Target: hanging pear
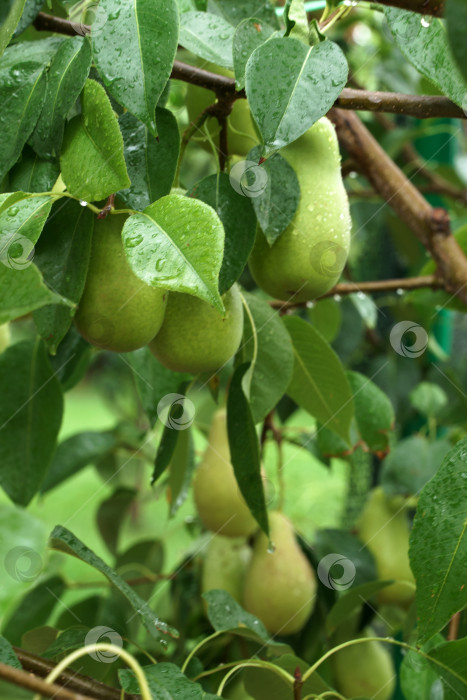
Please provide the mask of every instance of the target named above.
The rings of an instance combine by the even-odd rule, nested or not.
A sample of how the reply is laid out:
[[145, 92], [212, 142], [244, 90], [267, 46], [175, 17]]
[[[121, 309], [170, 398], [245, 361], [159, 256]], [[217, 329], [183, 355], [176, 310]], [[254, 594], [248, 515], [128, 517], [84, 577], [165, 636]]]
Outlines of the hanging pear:
[[314, 607], [317, 586], [314, 572], [298, 544], [295, 537], [292, 524], [281, 512], [270, 512], [269, 519], [271, 541], [274, 547], [273, 552], [265, 533], [259, 533], [255, 542], [251, 561], [245, 577], [244, 600], [245, 609], [260, 619], [271, 634], [292, 634], [302, 630]]
[[294, 169], [297, 175], [301, 191], [300, 201], [293, 220], [271, 247], [262, 231], [258, 229], [255, 245], [249, 260], [250, 271], [259, 287], [276, 299], [298, 302], [310, 301], [324, 294], [336, 284], [340, 277], [349, 253], [351, 224], [348, 198], [341, 175], [339, 146], [333, 124], [326, 118], [322, 118], [301, 137], [281, 150], [280, 153]]
[[195, 502], [199, 516], [207, 529], [224, 536], [233, 537], [246, 537], [252, 534], [258, 526], [239, 490], [230, 458], [226, 419], [226, 411], [222, 409], [214, 414], [208, 438], [208, 445], [202, 459], [201, 463], [196, 472], [193, 484]]
[[203, 563], [202, 572], [201, 588], [203, 593], [215, 589], [221, 589], [227, 591], [237, 602], [241, 604], [246, 568], [251, 556], [251, 550], [243, 538], [231, 538], [216, 534], [209, 543]]

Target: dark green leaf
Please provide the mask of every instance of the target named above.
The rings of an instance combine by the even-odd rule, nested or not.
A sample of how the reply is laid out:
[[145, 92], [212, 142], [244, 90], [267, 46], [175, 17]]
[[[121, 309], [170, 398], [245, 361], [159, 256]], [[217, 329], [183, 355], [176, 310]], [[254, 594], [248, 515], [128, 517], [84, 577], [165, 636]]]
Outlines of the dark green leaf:
[[430, 657], [435, 659], [437, 663], [429, 662], [440, 678], [441, 678], [444, 692], [443, 696], [445, 700], [457, 700], [467, 695], [467, 638], [446, 642], [428, 652]]
[[208, 13], [192, 11], [183, 13], [180, 19], [180, 44], [196, 55], [210, 62], [229, 69], [233, 69], [232, 45], [234, 30], [231, 24], [219, 16]]
[[389, 399], [381, 389], [368, 378], [357, 372], [347, 372], [346, 375], [352, 391], [355, 410], [355, 417], [357, 422], [359, 435], [372, 452], [385, 454], [389, 448], [389, 435], [394, 426], [394, 410]]
[[336, 629], [367, 601], [371, 601], [380, 590], [390, 584], [392, 581], [372, 581], [351, 588], [335, 602], [326, 619], [326, 629], [329, 636], [333, 634]]
[[345, 508], [341, 520], [341, 526], [351, 530], [355, 526], [356, 522], [364, 507], [367, 497], [372, 485], [373, 476], [372, 459], [371, 455], [360, 446], [356, 450], [346, 457], [349, 467], [348, 483], [346, 497]]
[[[248, 153], [247, 162], [251, 166], [243, 173], [239, 173], [248, 179], [251, 173], [258, 184], [258, 190], [252, 200], [258, 222], [270, 245], [274, 243], [292, 220], [296, 212], [300, 199], [300, 186], [295, 171], [285, 159], [279, 154], [275, 154], [260, 165], [252, 165], [259, 162], [262, 147], [258, 146]], [[234, 167], [239, 168], [240, 164]]]
[[96, 463], [116, 447], [116, 437], [112, 431], [102, 432], [93, 432], [89, 431], [73, 435], [59, 444], [51, 464], [41, 487], [41, 493], [45, 493], [71, 477], [88, 465]]
[[33, 133], [30, 142], [37, 154], [46, 158], [59, 154], [63, 138], [65, 120], [67, 115], [77, 99], [86, 81], [91, 64], [91, 50], [89, 40], [78, 36], [66, 39], [59, 48], [52, 61], [49, 69], [45, 99], [40, 116]]
[[125, 515], [138, 492], [133, 489], [122, 487], [118, 487], [115, 491], [98, 506], [96, 518], [99, 531], [110, 552], [116, 555], [120, 531]]
[[[38, 268], [33, 263], [24, 268], [20, 270], [8, 267], [0, 262], [0, 324], [19, 317], [48, 304], [70, 303], [55, 294], [45, 286]], [[15, 265], [19, 258], [14, 258]]]
[[56, 162], [42, 159], [27, 146], [23, 151], [21, 159], [12, 169], [9, 174], [9, 185], [12, 191], [21, 191], [27, 193], [38, 193], [47, 192], [51, 190], [59, 175], [59, 167]]
[[189, 428], [178, 432], [179, 436], [170, 464], [170, 471], [168, 483], [169, 490], [170, 512], [171, 516], [175, 515], [178, 510], [185, 501], [187, 497], [195, 465], [195, 452], [192, 432]]
[[63, 180], [72, 195], [86, 201], [101, 200], [130, 185], [123, 153], [123, 141], [116, 117], [103, 87], [94, 80], [87, 80], [82, 95], [82, 113], [71, 121], [66, 128], [60, 160]]
[[467, 501], [467, 438], [464, 438], [448, 453], [437, 473], [426, 485], [421, 493], [410, 539], [410, 564], [417, 582], [416, 597], [419, 641], [422, 643], [428, 640], [448, 623], [453, 614], [467, 606], [467, 587], [462, 584], [467, 559], [466, 512], [465, 505]]
[[138, 596], [126, 582], [119, 576], [99, 557], [75, 536], [72, 532], [61, 526], [56, 526], [51, 534], [50, 547], [74, 556], [90, 565], [105, 576], [128, 601], [134, 611], [139, 617], [152, 637], [159, 639], [160, 633], [167, 634], [178, 639], [178, 632], [159, 619], [144, 600]]
[[236, 84], [237, 89], [239, 90], [245, 87], [245, 71], [248, 60], [252, 52], [259, 46], [268, 40], [274, 33], [274, 29], [267, 24], [263, 24], [253, 12], [249, 17], [241, 22], [236, 29], [233, 40], [233, 60]]
[[444, 24], [440, 18], [432, 18], [428, 21], [421, 22], [420, 14], [414, 12], [393, 8], [385, 8], [385, 13], [396, 42], [404, 56], [416, 67], [418, 71], [436, 85], [439, 90], [460, 106], [465, 106], [467, 88], [467, 84], [452, 57]]
[[92, 357], [92, 347], [87, 343], [73, 326], [72, 326], [59, 346], [56, 355], [50, 357], [50, 361], [65, 392], [74, 387], [84, 377]]
[[[201, 685], [190, 680], [182, 673], [179, 667], [172, 663], [164, 662], [157, 663], [157, 664], [143, 667], [144, 672], [153, 698], [153, 700], [170, 700], [175, 698], [195, 700], [215, 700], [216, 696], [210, 694], [204, 691]], [[119, 670], [119, 678], [122, 688], [129, 693], [139, 693], [140, 689], [138, 681], [133, 672], [134, 671], [126, 670]]]
[[295, 360], [293, 376], [287, 392], [294, 401], [317, 419], [323, 425], [334, 431], [345, 440], [349, 441], [349, 430], [354, 411], [351, 389], [339, 359], [332, 349], [312, 326], [299, 318], [290, 316], [283, 319], [293, 343]]
[[0, 406], [0, 484], [13, 502], [26, 507], [40, 487], [55, 450], [57, 437], [61, 424], [63, 409], [63, 398], [60, 385], [51, 368], [43, 342], [37, 339], [33, 341], [24, 341], [11, 346], [0, 355], [0, 392], [2, 399]]
[[97, 11], [96, 20], [100, 30], [92, 33], [93, 53], [97, 68], [107, 88], [117, 101], [144, 123], [153, 135], [157, 136], [155, 116], [155, 108], [169, 78], [176, 52], [178, 41], [178, 10], [175, 0], [158, 0], [156, 9], [152, 0], [139, 0], [123, 3], [118, 0], [101, 0]]
[[25, 6], [19, 22], [15, 30], [14, 35], [16, 37], [20, 35], [36, 18], [39, 12], [44, 4], [44, 0], [26, 0]]
[[[57, 202], [52, 214], [45, 227], [36, 249], [35, 261], [42, 273], [46, 284], [57, 293], [77, 304], [81, 297], [85, 283], [91, 249], [94, 216], [91, 211], [72, 200]], [[70, 328], [72, 321], [72, 312], [69, 308], [57, 304], [44, 307], [34, 313], [34, 318], [38, 331], [47, 344], [51, 353], [55, 354], [60, 343]]]
[[[86, 641], [86, 636], [89, 631], [88, 627], [75, 627], [64, 630], [59, 636], [46, 650], [42, 655], [46, 658], [54, 659], [81, 647], [85, 645]], [[92, 598], [91, 600], [95, 608], [96, 599]], [[99, 639], [99, 641], [108, 641], [108, 639]], [[78, 623], [78, 621], [75, 617], [73, 622]]]
[[142, 212], [129, 217], [125, 222], [122, 233], [126, 256], [135, 274], [147, 284], [178, 292], [188, 293], [200, 298], [223, 312], [223, 305], [218, 290], [218, 279], [222, 261], [224, 241], [224, 231], [221, 221], [211, 207], [200, 201], [176, 194], [172, 194], [160, 199]]
[[62, 578], [58, 576], [54, 576], [39, 584], [24, 596], [17, 607], [4, 626], [3, 633], [10, 642], [15, 645], [20, 645], [22, 636], [26, 632], [32, 628], [41, 626], [46, 624], [50, 616], [60, 599], [66, 588], [65, 583]]
[[257, 18], [262, 23], [267, 23], [278, 30], [279, 24], [275, 12], [274, 3], [269, 0], [238, 0], [234, 3], [230, 0], [215, 0], [215, 4], [226, 20], [230, 22], [233, 26], [237, 26], [239, 23], [248, 18]]
[[[117, 571], [123, 567], [125, 571], [125, 578], [128, 579], [141, 577], [142, 567], [149, 571], [155, 575], [161, 573], [164, 561], [164, 547], [162, 541], [151, 539], [149, 540], [139, 541], [117, 557], [115, 567]], [[143, 599], [147, 600], [150, 596], [157, 582], [148, 582], [133, 587]]]
[[258, 439], [250, 407], [242, 386], [243, 379], [249, 368], [249, 363], [245, 363], [237, 367], [232, 378], [227, 400], [227, 426], [231, 461], [239, 488], [251, 512], [264, 532], [268, 535], [269, 529], [263, 482], [261, 476], [261, 470]]
[[[378, 578], [373, 557], [369, 550], [363, 546], [360, 540], [349, 532], [342, 530], [329, 528], [317, 531], [314, 546], [314, 552], [316, 557], [322, 564], [325, 581], [320, 577], [320, 581], [328, 588], [335, 590], [345, 590], [344, 586], [353, 588], [365, 583], [372, 582]], [[340, 559], [334, 558], [334, 564], [332, 559], [323, 561], [325, 557], [338, 555]]]
[[223, 631], [232, 630], [236, 628], [245, 628], [251, 630], [260, 638], [265, 641], [269, 639], [270, 636], [261, 621], [253, 615], [245, 611], [232, 597], [227, 591], [216, 589], [203, 593], [203, 597], [207, 602], [208, 606], [207, 613], [209, 620], [216, 631]]
[[12, 647], [9, 641], [4, 637], [0, 635], [0, 663], [3, 663], [18, 669], [22, 669], [22, 665], [14, 652]]
[[452, 53], [465, 80], [467, 81], [467, 46], [465, 40], [465, 28], [467, 25], [467, 3], [463, 0], [450, 0], [445, 4], [444, 14], [447, 24], [448, 37]]
[[246, 90], [251, 110], [263, 138], [266, 155], [270, 155], [298, 138], [330, 109], [347, 82], [348, 68], [344, 55], [338, 45], [327, 40], [313, 47], [307, 47], [301, 41], [291, 38], [274, 38], [257, 48], [250, 57], [246, 70]]
[[388, 496], [418, 494], [428, 481], [434, 476], [447, 453], [451, 448], [451, 444], [446, 440], [438, 440], [431, 442], [421, 436], [412, 436], [402, 440], [395, 445], [384, 461], [380, 479], [382, 485]]
[[239, 195], [233, 188], [228, 175], [222, 172], [217, 175], [210, 175], [193, 186], [187, 196], [203, 201], [214, 209], [218, 215], [224, 227], [225, 233], [224, 254], [221, 269], [219, 275], [219, 293], [223, 295], [237, 280], [243, 271], [254, 244], [256, 232], [256, 218], [249, 198]]
[[258, 423], [274, 408], [288, 388], [292, 376], [294, 361], [293, 350], [289, 335], [285, 329], [276, 310], [272, 309], [268, 303], [251, 294], [245, 292], [244, 297], [250, 313], [245, 315], [245, 325], [243, 339], [239, 352], [242, 362], [252, 362], [243, 380], [243, 387], [248, 398], [254, 422]]
[[150, 133], [146, 126], [137, 120], [129, 111], [120, 117], [119, 122], [124, 142], [124, 151], [127, 168], [131, 183], [130, 188], [119, 192], [119, 197], [125, 202], [127, 206], [136, 210], [142, 210], [161, 197], [170, 193], [174, 178], [178, 160], [180, 144], [179, 129], [175, 118], [171, 112], [162, 108], [157, 108], [156, 113], [158, 132], [157, 139]]

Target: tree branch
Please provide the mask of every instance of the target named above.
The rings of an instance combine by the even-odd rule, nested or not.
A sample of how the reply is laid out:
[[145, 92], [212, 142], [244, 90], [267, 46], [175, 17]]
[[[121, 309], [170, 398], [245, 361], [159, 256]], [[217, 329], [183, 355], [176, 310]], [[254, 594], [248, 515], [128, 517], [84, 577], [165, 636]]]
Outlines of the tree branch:
[[445, 0], [378, 0], [379, 4], [391, 6], [425, 15], [429, 15], [437, 17], [443, 16], [445, 3]]
[[74, 692], [55, 684], [46, 683], [43, 679], [37, 678], [33, 675], [23, 670], [17, 669], [0, 662], [0, 678], [7, 682], [16, 686], [21, 687], [39, 694], [46, 697], [53, 698], [56, 700], [94, 700], [89, 696], [80, 694], [78, 695]]
[[333, 108], [329, 114], [336, 127], [339, 139], [351, 158], [359, 162], [361, 171], [376, 190], [387, 201], [400, 217], [411, 229], [434, 258], [437, 268], [437, 276], [442, 280], [445, 290], [457, 296], [467, 305], [467, 259], [450, 231], [450, 223], [448, 214], [444, 209], [431, 207], [423, 196], [392, 160], [355, 114]]

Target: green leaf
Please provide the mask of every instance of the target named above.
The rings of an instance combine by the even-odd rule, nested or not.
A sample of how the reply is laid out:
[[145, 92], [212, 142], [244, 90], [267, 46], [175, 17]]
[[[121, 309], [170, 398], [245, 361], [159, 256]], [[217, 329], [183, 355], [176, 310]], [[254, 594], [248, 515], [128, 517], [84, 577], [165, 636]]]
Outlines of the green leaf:
[[14, 35], [15, 39], [18, 36], [33, 23], [42, 7], [44, 4], [43, 0], [26, 0], [24, 7], [24, 9], [19, 22], [15, 30]]
[[61, 303], [70, 305], [70, 303], [47, 288], [37, 267], [33, 263], [21, 270], [14, 269], [0, 263], [0, 324], [13, 320], [48, 304], [56, 304]]
[[287, 29], [287, 36], [291, 36], [302, 41], [305, 45], [309, 45], [309, 34], [307, 14], [304, 3], [304, 0], [288, 0], [285, 9], [285, 18]]
[[451, 444], [446, 440], [438, 440], [431, 442], [421, 436], [411, 436], [400, 441], [393, 447], [383, 463], [380, 480], [383, 487], [388, 496], [418, 494], [425, 485], [436, 473], [447, 453], [451, 448]]
[[[258, 222], [269, 244], [272, 245], [291, 222], [296, 212], [300, 199], [300, 185], [295, 171], [286, 160], [280, 154], [276, 153], [259, 166], [250, 165], [243, 175], [248, 179], [250, 172], [254, 175], [256, 181], [262, 185], [251, 199]], [[261, 146], [257, 146], [247, 155], [247, 162], [257, 163], [260, 159], [261, 153]]]
[[232, 46], [234, 30], [231, 24], [219, 16], [204, 12], [193, 11], [182, 13], [180, 20], [180, 44], [196, 55], [210, 62], [229, 69], [233, 68]]
[[[245, 690], [257, 700], [267, 700], [288, 698], [293, 694], [293, 690], [284, 678], [280, 677], [270, 669], [250, 667], [246, 669], [243, 676], [244, 680]], [[318, 697], [327, 692], [324, 697], [332, 697], [331, 689], [315, 671], [305, 682], [301, 687], [301, 697]], [[293, 676], [298, 666], [302, 676], [309, 667], [306, 662], [289, 652], [279, 657], [274, 657], [274, 664], [283, 669]]]
[[158, 404], [166, 395], [175, 394], [184, 382], [189, 381], [191, 375], [173, 372], [159, 363], [148, 348], [144, 347], [133, 352], [121, 355], [122, 359], [127, 360], [132, 369], [138, 393], [144, 410], [150, 420], [151, 425], [154, 425], [158, 418]]
[[[320, 576], [321, 583], [327, 587], [336, 590], [344, 585], [351, 584], [352, 589], [366, 583], [373, 582], [378, 578], [374, 559], [371, 553], [356, 536], [345, 530], [329, 528], [317, 531], [314, 544], [314, 552], [316, 559], [321, 563], [326, 556], [338, 554], [339, 559], [323, 561], [323, 573], [326, 577], [324, 582]], [[344, 581], [340, 581], [344, 575]]]
[[438, 663], [433, 663], [429, 658], [428, 661], [441, 679], [444, 693], [443, 696], [444, 700], [457, 700], [467, 695], [467, 637], [462, 639], [447, 642], [436, 647], [428, 652], [430, 657], [434, 659]]
[[467, 606], [467, 587], [462, 585], [467, 557], [467, 520], [465, 506], [467, 499], [467, 438], [463, 438], [447, 455], [437, 473], [426, 485], [420, 495], [413, 528], [411, 533], [409, 554], [411, 567], [417, 583], [416, 596], [419, 642], [425, 642], [442, 629], [449, 621], [453, 614]]
[[172, 291], [188, 293], [200, 298], [223, 312], [223, 305], [218, 290], [218, 279], [222, 261], [224, 242], [224, 230], [221, 222], [214, 210], [203, 202], [180, 195], [172, 194], [160, 199], [142, 212], [129, 217], [125, 223], [122, 233], [126, 256], [135, 274], [147, 284]]
[[46, 158], [59, 154], [62, 143], [66, 116], [77, 99], [86, 81], [91, 64], [91, 50], [89, 40], [77, 36], [65, 40], [59, 48], [50, 65], [44, 104], [30, 142], [37, 154]]
[[221, 269], [219, 275], [219, 293], [223, 294], [237, 281], [243, 271], [254, 244], [256, 233], [256, 219], [250, 199], [237, 193], [232, 186], [228, 175], [222, 172], [215, 175], [210, 175], [199, 182], [188, 192], [187, 196], [203, 201], [214, 209], [218, 215], [223, 225], [225, 233], [224, 254]]
[[188, 383], [186, 382], [179, 386], [173, 400], [167, 407], [169, 409], [161, 439], [157, 450], [151, 484], [155, 483], [169, 466], [174, 458], [180, 435], [183, 430], [188, 428], [189, 424], [185, 426], [182, 423], [181, 429], [178, 429], [180, 421], [183, 417], [185, 413], [185, 400], [189, 406], [189, 401], [184, 395]]
[[[140, 577], [143, 566], [153, 574], [158, 574], [162, 572], [164, 560], [164, 546], [162, 542], [158, 540], [150, 539], [148, 540], [138, 541], [122, 553], [117, 556], [115, 568], [118, 570], [124, 567], [125, 575], [128, 579]], [[148, 600], [156, 584], [156, 581], [141, 584], [133, 587], [143, 599]]]
[[[409, 650], [404, 656], [400, 669], [399, 675], [401, 688], [406, 698], [409, 697], [413, 700], [426, 700], [426, 698], [436, 698], [440, 692], [441, 681], [438, 674], [439, 666], [432, 666], [428, 660], [420, 654], [414, 651]], [[427, 643], [421, 647], [420, 651], [427, 653], [437, 645], [445, 641], [442, 635], [438, 634]], [[441, 697], [445, 700], [444, 692]]]
[[114, 431], [98, 432], [87, 431], [72, 436], [61, 442], [58, 446], [41, 488], [41, 493], [45, 493], [54, 488], [77, 473], [86, 466], [94, 464], [115, 449], [117, 443]]
[[[349, 465], [348, 483], [344, 509], [341, 518], [341, 526], [349, 530], [352, 530], [365, 505], [369, 493], [371, 489], [373, 479], [372, 456], [368, 451], [364, 451], [360, 445], [352, 453], [345, 458]], [[320, 446], [319, 439], [317, 444]]]
[[452, 54], [465, 80], [467, 81], [467, 48], [465, 40], [465, 28], [467, 25], [467, 3], [463, 0], [449, 0], [444, 9], [444, 15], [446, 19], [448, 38]]
[[0, 144], [0, 181], [19, 158], [24, 145], [31, 134], [37, 122], [45, 99], [46, 81], [44, 70], [63, 41], [63, 39], [54, 37], [45, 40], [22, 43], [9, 47], [0, 59], [0, 100], [4, 115], [8, 115], [2, 123], [2, 138]]
[[103, 87], [94, 80], [87, 80], [82, 95], [82, 113], [71, 121], [66, 128], [60, 160], [63, 180], [72, 195], [86, 201], [95, 201], [105, 199], [109, 195], [130, 186], [123, 153], [123, 140], [116, 117]]
[[56, 354], [50, 357], [50, 361], [55, 370], [57, 377], [61, 383], [64, 391], [67, 391], [75, 386], [84, 376], [91, 360], [92, 356], [92, 349], [91, 345], [87, 343], [73, 326], [72, 326], [59, 346]]
[[436, 384], [424, 381], [417, 385], [411, 392], [409, 396], [411, 403], [418, 412], [425, 416], [430, 417], [438, 416], [447, 403], [448, 398], [444, 390]]
[[0, 663], [3, 663], [18, 669], [22, 669], [22, 666], [13, 649], [9, 641], [4, 637], [0, 635]]
[[353, 586], [334, 603], [326, 619], [326, 629], [328, 636], [331, 636], [340, 625], [351, 616], [355, 611], [359, 610], [366, 601], [371, 601], [377, 592], [389, 585], [393, 581], [373, 581], [356, 586]]
[[274, 3], [269, 0], [238, 0], [234, 3], [230, 0], [215, 0], [215, 4], [222, 15], [235, 27], [243, 20], [250, 18], [257, 18], [262, 23], [267, 23], [276, 29], [279, 29], [279, 24], [275, 12]]
[[160, 632], [178, 638], [178, 632], [159, 619], [144, 600], [134, 592], [130, 586], [119, 576], [99, 557], [71, 532], [62, 526], [56, 526], [50, 536], [51, 540], [50, 544], [52, 548], [74, 556], [90, 565], [105, 576], [128, 601], [134, 611], [140, 618], [150, 635], [156, 639], [160, 639]]
[[13, 502], [26, 507], [39, 489], [55, 450], [57, 437], [61, 424], [63, 409], [63, 399], [60, 384], [52, 371], [43, 342], [38, 339], [32, 341], [24, 341], [11, 346], [0, 355], [0, 392], [2, 399], [0, 406], [0, 484]]
[[102, 537], [110, 552], [116, 555], [120, 531], [126, 514], [131, 504], [134, 502], [137, 490], [125, 487], [117, 487], [114, 492], [99, 505], [96, 515], [97, 526]]
[[346, 374], [353, 396], [356, 420], [360, 437], [372, 452], [385, 454], [389, 448], [389, 436], [394, 426], [395, 417], [393, 406], [385, 393], [367, 377], [357, 372], [347, 372]]
[[9, 185], [12, 191], [30, 193], [41, 193], [50, 191], [58, 178], [60, 170], [57, 162], [41, 159], [30, 147], [25, 147], [22, 154], [21, 159], [12, 169], [9, 174]]
[[[143, 671], [147, 679], [153, 700], [170, 700], [173, 698], [196, 700], [214, 700], [218, 697], [204, 691], [201, 685], [190, 680], [182, 673], [179, 667], [172, 663], [166, 662], [159, 662], [158, 664], [143, 667]], [[120, 682], [123, 689], [128, 693], [140, 693], [140, 689], [138, 681], [133, 672], [127, 669], [123, 669], [118, 672]]]
[[269, 529], [263, 482], [261, 476], [261, 469], [258, 439], [249, 403], [244, 393], [242, 386], [243, 379], [249, 367], [249, 363], [245, 363], [237, 367], [232, 378], [227, 400], [227, 426], [231, 461], [239, 488], [251, 512], [264, 532], [268, 535]]
[[32, 629], [46, 624], [65, 590], [66, 586], [62, 578], [58, 576], [53, 576], [38, 585], [25, 595], [4, 626], [3, 631], [4, 635], [9, 639], [12, 644], [20, 645], [23, 634]]
[[467, 83], [464, 79], [452, 57], [444, 24], [440, 18], [434, 18], [422, 24], [418, 13], [392, 8], [385, 8], [385, 14], [396, 42], [403, 55], [430, 81], [443, 93], [460, 106], [466, 106]]
[[312, 308], [307, 310], [307, 314], [314, 327], [324, 338], [327, 342], [332, 343], [338, 334], [342, 320], [341, 306], [332, 298], [330, 299], [322, 299], [318, 303], [314, 304]]
[[289, 335], [285, 329], [276, 310], [272, 309], [268, 303], [249, 293], [244, 293], [244, 298], [249, 310], [249, 314], [245, 314], [245, 325], [243, 339], [239, 353], [242, 362], [251, 362], [250, 366], [243, 380], [244, 391], [249, 399], [249, 403], [254, 422], [258, 423], [275, 407], [288, 388], [292, 375], [294, 363], [293, 350]]
[[[46, 225], [36, 249], [35, 261], [41, 271], [48, 286], [56, 292], [77, 304], [81, 297], [85, 283], [91, 249], [94, 216], [91, 211], [71, 199], [55, 204], [53, 213]], [[72, 312], [69, 308], [56, 304], [41, 308], [34, 313], [34, 319], [39, 333], [47, 344], [51, 353], [55, 354], [60, 343], [70, 328], [72, 321]]]
[[215, 631], [229, 631], [238, 628], [245, 628], [253, 632], [261, 639], [265, 641], [269, 640], [270, 636], [262, 622], [253, 615], [245, 611], [232, 597], [226, 590], [214, 589], [201, 594], [208, 604], [207, 615], [209, 620]]
[[274, 33], [274, 29], [267, 24], [263, 24], [253, 13], [249, 18], [243, 20], [236, 29], [233, 39], [233, 61], [237, 91], [245, 87], [245, 71], [248, 60], [253, 51], [268, 40]]
[[4, 52], [10, 40], [21, 17], [25, 3], [25, 0], [4, 0], [0, 9], [0, 56]]
[[349, 442], [349, 431], [354, 412], [353, 398], [350, 386], [339, 358], [328, 344], [312, 326], [296, 316], [292, 316], [282, 319], [292, 339], [295, 360], [292, 380], [287, 391], [288, 395], [300, 406], [306, 410], [322, 424], [335, 432], [347, 442]]
[[155, 108], [169, 78], [177, 49], [178, 39], [178, 9], [175, 0], [158, 0], [156, 9], [152, 0], [135, 0], [123, 3], [118, 0], [101, 0], [98, 7], [96, 18], [99, 30], [92, 33], [93, 54], [96, 65], [106, 87], [116, 100], [145, 124], [151, 133], [156, 136]]
[[168, 483], [169, 491], [170, 515], [173, 517], [186, 500], [189, 490], [195, 465], [195, 454], [193, 437], [191, 429], [178, 431], [179, 436], [170, 464], [170, 471]]
[[338, 45], [327, 40], [313, 47], [307, 47], [301, 41], [291, 38], [274, 38], [257, 48], [249, 59], [246, 70], [246, 91], [251, 110], [263, 139], [266, 155], [270, 155], [298, 138], [310, 128], [316, 121], [327, 113], [332, 106], [347, 82], [348, 68], [344, 55]]
[[129, 188], [118, 193], [120, 197], [128, 207], [138, 210], [142, 210], [163, 196], [169, 194], [173, 183], [179, 155], [180, 139], [178, 124], [171, 111], [161, 108], [156, 108], [156, 115], [158, 130], [158, 139], [154, 137], [144, 125], [128, 112], [122, 115], [119, 120], [124, 142], [124, 151], [127, 168], [131, 183]]
[[21, 272], [30, 265], [35, 253], [34, 245], [38, 240], [52, 207], [53, 198], [47, 194], [41, 197], [29, 197], [24, 194], [24, 198], [5, 208], [0, 214], [0, 261], [6, 266]]

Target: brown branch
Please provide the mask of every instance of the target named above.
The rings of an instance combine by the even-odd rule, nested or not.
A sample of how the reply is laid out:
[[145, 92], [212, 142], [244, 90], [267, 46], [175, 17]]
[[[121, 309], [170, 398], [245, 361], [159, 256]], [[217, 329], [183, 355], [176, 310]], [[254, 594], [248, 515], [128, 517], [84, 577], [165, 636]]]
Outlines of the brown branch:
[[434, 258], [437, 268], [437, 276], [442, 280], [445, 290], [457, 296], [467, 305], [467, 260], [458, 243], [450, 233], [450, 223], [448, 214], [444, 209], [431, 207], [423, 196], [387, 154], [363, 124], [356, 114], [333, 108], [329, 114], [336, 127], [339, 139], [351, 158], [358, 160], [362, 172], [374, 188], [391, 206], [399, 216], [411, 229]]
[[17, 669], [0, 662], [0, 678], [7, 682], [16, 686], [21, 687], [46, 697], [53, 698], [56, 700], [94, 700], [89, 696], [75, 693], [58, 685], [48, 683], [23, 670]]
[[424, 15], [429, 15], [439, 17], [443, 16], [445, 3], [445, 0], [378, 0], [379, 4], [396, 7]]
[[88, 25], [74, 22], [47, 14], [40, 11], [32, 25], [38, 30], [53, 32], [70, 36], [89, 34], [92, 28]]
[[454, 614], [449, 623], [447, 638], [448, 641], [455, 641], [458, 637], [460, 622], [460, 611]]

